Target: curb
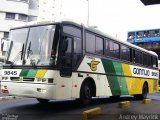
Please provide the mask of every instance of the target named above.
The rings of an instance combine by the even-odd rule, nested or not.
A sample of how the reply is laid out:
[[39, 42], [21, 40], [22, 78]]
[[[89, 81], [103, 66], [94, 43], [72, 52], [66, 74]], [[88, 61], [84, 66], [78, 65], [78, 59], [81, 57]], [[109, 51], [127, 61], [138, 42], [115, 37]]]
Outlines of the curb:
[[130, 108], [131, 104], [130, 101], [124, 101], [119, 103], [119, 108]]
[[102, 112], [101, 108], [99, 107], [94, 108], [89, 110], [87, 110], [82, 113], [83, 117], [83, 120], [89, 120], [87, 119], [92, 118], [101, 114]]
[[151, 104], [151, 101], [153, 100], [149, 99], [145, 99], [141, 102], [144, 104]]

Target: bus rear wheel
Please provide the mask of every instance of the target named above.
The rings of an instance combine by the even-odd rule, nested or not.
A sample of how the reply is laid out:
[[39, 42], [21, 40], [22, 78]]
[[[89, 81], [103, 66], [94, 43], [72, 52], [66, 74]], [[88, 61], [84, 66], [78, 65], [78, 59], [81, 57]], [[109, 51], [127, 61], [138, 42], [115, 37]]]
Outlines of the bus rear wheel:
[[146, 99], [147, 97], [148, 92], [148, 88], [147, 83], [144, 83], [142, 90], [142, 94], [140, 94], [134, 95], [135, 99], [142, 100], [142, 99]]
[[87, 81], [85, 81], [82, 85], [80, 92], [80, 101], [83, 105], [87, 105], [90, 104], [92, 98], [93, 92], [91, 84]]
[[50, 101], [48, 99], [44, 99], [36, 98], [38, 102], [44, 104], [46, 104]]

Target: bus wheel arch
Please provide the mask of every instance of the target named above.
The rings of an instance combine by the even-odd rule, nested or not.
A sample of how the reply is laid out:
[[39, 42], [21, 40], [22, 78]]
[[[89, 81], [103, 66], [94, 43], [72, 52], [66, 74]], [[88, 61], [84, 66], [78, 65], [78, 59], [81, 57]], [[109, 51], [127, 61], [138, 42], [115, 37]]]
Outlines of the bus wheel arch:
[[90, 77], [86, 78], [85, 78], [81, 85], [80, 92], [80, 102], [85, 105], [87, 105], [91, 102], [91, 98], [94, 96], [96, 96], [96, 85], [94, 79]]

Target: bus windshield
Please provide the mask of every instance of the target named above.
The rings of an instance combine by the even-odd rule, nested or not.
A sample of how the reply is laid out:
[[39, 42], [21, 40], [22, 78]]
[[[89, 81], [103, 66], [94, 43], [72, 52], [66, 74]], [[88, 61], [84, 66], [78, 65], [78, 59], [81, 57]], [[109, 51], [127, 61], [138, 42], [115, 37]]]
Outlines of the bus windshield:
[[38, 26], [26, 28], [18, 29], [11, 30], [10, 35], [11, 42], [10, 47], [10, 53], [8, 59], [12, 64], [19, 65], [25, 64], [26, 65], [50, 65], [55, 63], [54, 59], [56, 58], [51, 56], [52, 46], [55, 30], [55, 25], [46, 25], [44, 26]]

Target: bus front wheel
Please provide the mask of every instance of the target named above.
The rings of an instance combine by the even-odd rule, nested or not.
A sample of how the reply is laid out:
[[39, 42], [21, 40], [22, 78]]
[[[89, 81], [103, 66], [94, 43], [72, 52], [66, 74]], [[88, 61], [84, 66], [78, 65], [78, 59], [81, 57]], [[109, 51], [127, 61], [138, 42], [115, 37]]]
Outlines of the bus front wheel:
[[43, 99], [37, 98], [37, 101], [40, 103], [45, 104], [49, 102], [49, 100], [47, 99]]
[[82, 84], [80, 92], [80, 100], [83, 105], [87, 105], [91, 102], [92, 94], [92, 90], [93, 92], [91, 84], [87, 81], [86, 81]]

